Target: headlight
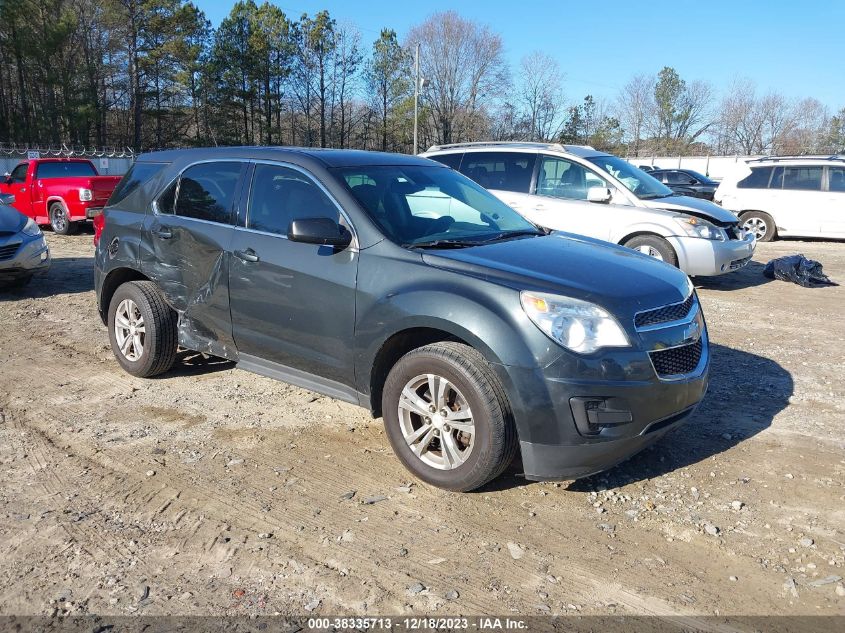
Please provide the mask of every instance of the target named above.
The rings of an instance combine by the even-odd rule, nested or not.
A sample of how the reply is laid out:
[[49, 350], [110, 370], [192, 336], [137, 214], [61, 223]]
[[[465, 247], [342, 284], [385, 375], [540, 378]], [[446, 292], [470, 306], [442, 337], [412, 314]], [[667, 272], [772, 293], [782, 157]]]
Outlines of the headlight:
[[26, 223], [22, 230], [25, 235], [33, 236], [37, 236], [41, 234], [41, 231], [39, 227], [34, 221], [33, 219], [29, 218]]
[[553, 340], [566, 348], [579, 353], [589, 354], [603, 347], [629, 347], [630, 343], [626, 334], [614, 317], [597, 305], [587, 302], [562, 296], [538, 293], [521, 292], [520, 297], [523, 308], [530, 319], [537, 327]]
[[93, 198], [91, 190], [83, 188], [79, 190], [79, 197], [80, 201], [91, 201]]
[[726, 241], [726, 234], [724, 230], [703, 219], [692, 216], [684, 215], [677, 215], [673, 217], [689, 236], [713, 240]]

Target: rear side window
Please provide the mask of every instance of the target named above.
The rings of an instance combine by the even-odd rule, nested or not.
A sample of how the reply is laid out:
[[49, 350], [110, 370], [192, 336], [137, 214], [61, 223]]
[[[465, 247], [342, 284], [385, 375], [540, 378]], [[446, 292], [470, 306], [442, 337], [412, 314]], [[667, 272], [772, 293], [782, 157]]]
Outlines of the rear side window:
[[47, 162], [38, 164], [35, 179], [45, 179], [71, 177], [89, 177], [98, 175], [96, 171], [91, 163], [87, 161], [78, 161], [74, 162]]
[[537, 155], [512, 152], [472, 152], [464, 155], [460, 168], [461, 173], [470, 178], [483, 187], [489, 189], [525, 193], [529, 193], [532, 176]]
[[112, 206], [122, 201], [138, 188], [152, 179], [164, 166], [162, 163], [150, 163], [136, 162], [122, 178], [108, 200], [107, 206]]
[[667, 173], [666, 182], [670, 184], [675, 184], [684, 185], [693, 184], [696, 182], [694, 178], [683, 172], [675, 171], [671, 171]]
[[[328, 218], [340, 222], [340, 215], [337, 208], [323, 191], [309, 178], [300, 172], [286, 167], [263, 164], [258, 164], [255, 169], [248, 211], [248, 228], [283, 235], [287, 235], [290, 224], [293, 220], [311, 218]], [[357, 187], [375, 187], [363, 180]]]
[[761, 189], [768, 188], [773, 168], [770, 166], [768, 167], [756, 167], [751, 169], [751, 174], [737, 183], [737, 188]]
[[239, 162], [212, 162], [193, 166], [184, 171], [179, 181], [178, 192], [174, 211], [179, 216], [221, 223], [232, 223], [232, 213], [234, 196], [243, 164]]
[[829, 191], [834, 192], [845, 192], [845, 167], [828, 167], [829, 175]]
[[821, 191], [823, 167], [819, 166], [785, 166], [783, 177], [783, 189]]
[[458, 170], [463, 156], [465, 155], [459, 151], [458, 153], [454, 153], [435, 156], [431, 156], [430, 158], [447, 166], [455, 170]]

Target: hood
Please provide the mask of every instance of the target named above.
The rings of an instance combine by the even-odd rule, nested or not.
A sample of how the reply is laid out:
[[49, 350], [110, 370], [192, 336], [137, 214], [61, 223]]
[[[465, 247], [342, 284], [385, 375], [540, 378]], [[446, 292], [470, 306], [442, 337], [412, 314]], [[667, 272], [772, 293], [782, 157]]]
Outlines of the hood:
[[27, 217], [10, 206], [0, 205], [0, 233], [16, 233], [23, 229], [27, 221]]
[[669, 197], [640, 201], [651, 208], [680, 212], [696, 216], [719, 225], [738, 223], [738, 219], [734, 214], [708, 200], [686, 196], [669, 196]]
[[424, 251], [423, 260], [430, 265], [466, 274], [521, 290], [531, 290], [559, 294], [592, 302], [619, 316], [632, 315], [639, 311], [681, 301], [689, 295], [691, 287], [687, 276], [679, 270], [655, 259], [610, 243], [565, 233], [556, 232], [548, 236], [525, 238], [461, 249]]

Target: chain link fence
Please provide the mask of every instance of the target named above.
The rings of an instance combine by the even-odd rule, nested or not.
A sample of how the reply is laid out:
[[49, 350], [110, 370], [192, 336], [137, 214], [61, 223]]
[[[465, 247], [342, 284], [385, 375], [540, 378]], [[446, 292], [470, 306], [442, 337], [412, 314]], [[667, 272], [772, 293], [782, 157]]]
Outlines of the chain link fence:
[[130, 148], [102, 148], [62, 145], [57, 147], [53, 146], [6, 144], [0, 143], [0, 175], [10, 172], [20, 162], [28, 159], [61, 157], [70, 158], [85, 158], [92, 161], [101, 175], [123, 175], [128, 170], [135, 160], [135, 153]]

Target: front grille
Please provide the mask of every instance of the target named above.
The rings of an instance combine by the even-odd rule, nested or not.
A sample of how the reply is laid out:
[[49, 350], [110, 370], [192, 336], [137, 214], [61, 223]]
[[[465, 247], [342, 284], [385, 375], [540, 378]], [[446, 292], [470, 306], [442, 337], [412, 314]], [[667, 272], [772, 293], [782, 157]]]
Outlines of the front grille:
[[638, 313], [635, 317], [635, 324], [637, 328], [683, 319], [688, 315], [694, 304], [694, 292], [683, 302], [669, 305], [655, 309]]
[[664, 350], [650, 352], [650, 357], [655, 370], [660, 377], [664, 377], [690, 373], [695, 370], [701, 359], [703, 348], [702, 340], [699, 339], [696, 343]]
[[735, 270], [744, 267], [751, 260], [751, 256], [744, 258], [732, 261], [729, 267], [730, 270]]
[[21, 242], [14, 242], [16, 243], [7, 244], [3, 246], [0, 246], [0, 260], [4, 260], [9, 259], [15, 255], [21, 244]]

